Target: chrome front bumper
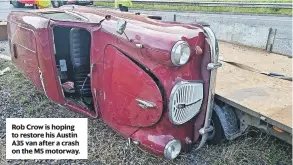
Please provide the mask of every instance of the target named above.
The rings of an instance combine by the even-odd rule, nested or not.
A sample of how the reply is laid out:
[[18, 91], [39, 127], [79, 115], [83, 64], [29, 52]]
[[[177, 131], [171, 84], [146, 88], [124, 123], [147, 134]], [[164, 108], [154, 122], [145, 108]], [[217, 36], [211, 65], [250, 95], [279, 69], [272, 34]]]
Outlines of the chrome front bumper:
[[205, 34], [210, 45], [211, 55], [211, 63], [208, 64], [207, 67], [208, 70], [211, 70], [210, 77], [210, 84], [208, 96], [208, 101], [206, 113], [205, 117], [205, 121], [204, 125], [199, 131], [202, 137], [199, 146], [195, 149], [197, 150], [201, 148], [206, 142], [208, 137], [208, 133], [212, 131], [213, 131], [213, 127], [210, 125], [210, 121], [212, 116], [214, 100], [215, 90], [216, 80], [217, 68], [221, 67], [221, 63], [218, 62], [219, 50], [218, 46], [218, 42], [216, 38], [214, 33], [209, 26], [204, 26], [204, 28]]

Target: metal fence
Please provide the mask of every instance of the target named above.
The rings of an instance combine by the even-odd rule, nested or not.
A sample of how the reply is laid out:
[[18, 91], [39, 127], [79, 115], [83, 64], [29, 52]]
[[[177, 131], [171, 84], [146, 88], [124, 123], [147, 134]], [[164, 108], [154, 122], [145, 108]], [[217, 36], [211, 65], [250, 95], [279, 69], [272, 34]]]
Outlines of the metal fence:
[[269, 20], [262, 22], [261, 20], [253, 19], [252, 18], [253, 22], [248, 22], [244, 20], [236, 18], [232, 19], [232, 15], [224, 17], [221, 15], [215, 15], [215, 17], [207, 15], [201, 16], [197, 16], [186, 13], [168, 12], [160, 11], [134, 10], [134, 12], [138, 12], [146, 14], [154, 15], [158, 15], [162, 16], [163, 21], [173, 21], [186, 23], [190, 23], [205, 22], [209, 24], [215, 33], [219, 40], [242, 45], [263, 49], [267, 51], [284, 55], [292, 57], [292, 22], [288, 20], [283, 20], [287, 17], [281, 17], [284, 19], [280, 21], [284, 24], [282, 24], [273, 22], [269, 24], [267, 24]]
[[[166, 1], [162, 0], [132, 0], [133, 3], [148, 4], [152, 4], [171, 5], [175, 6], [182, 5], [187, 6], [191, 5], [195, 6], [214, 7], [220, 7], [218, 6], [225, 7], [229, 7], [248, 8], [274, 8], [279, 9], [283, 8], [288, 9], [292, 9], [292, 3], [265, 3], [245, 2], [207, 2], [191, 1], [181, 0], [174, 1], [170, 0]], [[100, 2], [107, 2], [112, 1], [114, 0], [103, 0]]]

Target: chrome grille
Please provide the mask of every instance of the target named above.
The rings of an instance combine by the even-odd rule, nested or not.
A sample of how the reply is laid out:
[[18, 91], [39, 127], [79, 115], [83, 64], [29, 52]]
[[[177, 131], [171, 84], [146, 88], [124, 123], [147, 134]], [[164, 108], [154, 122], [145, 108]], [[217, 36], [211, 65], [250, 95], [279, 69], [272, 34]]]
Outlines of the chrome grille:
[[202, 104], [203, 98], [203, 84], [198, 82], [182, 81], [181, 81], [174, 86], [171, 92], [169, 103], [169, 118], [171, 122], [177, 125], [183, 124], [193, 118], [200, 110]]

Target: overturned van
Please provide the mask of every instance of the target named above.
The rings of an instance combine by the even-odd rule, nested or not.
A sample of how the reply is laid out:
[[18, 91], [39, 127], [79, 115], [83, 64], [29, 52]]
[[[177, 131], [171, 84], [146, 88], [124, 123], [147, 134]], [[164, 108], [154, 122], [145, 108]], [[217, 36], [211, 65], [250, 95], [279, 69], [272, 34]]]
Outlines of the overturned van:
[[95, 9], [79, 6], [69, 5], [56, 9], [45, 9], [10, 13], [8, 17], [8, 33], [12, 59], [14, 64], [36, 87], [44, 92], [48, 98], [56, 103], [67, 107], [71, 110], [84, 114], [93, 119], [100, 118], [112, 128], [140, 147], [157, 155], [172, 159], [176, 158], [182, 150], [189, 149], [192, 144], [197, 143], [198, 149], [208, 140], [213, 140], [209, 137], [213, 129], [210, 123], [212, 113], [216, 73], [217, 68], [222, 65], [218, 62], [218, 45], [214, 34], [207, 25], [197, 24], [185, 24], [161, 21], [159, 17], [128, 13], [115, 12], [99, 9]]

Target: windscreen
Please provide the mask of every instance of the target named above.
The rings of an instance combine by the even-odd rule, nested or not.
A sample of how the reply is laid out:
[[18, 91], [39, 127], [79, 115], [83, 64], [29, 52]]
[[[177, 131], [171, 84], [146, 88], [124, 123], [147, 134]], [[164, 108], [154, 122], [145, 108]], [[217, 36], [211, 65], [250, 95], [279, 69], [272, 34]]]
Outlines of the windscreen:
[[77, 13], [73, 12], [75, 13], [67, 12], [41, 12], [43, 13], [39, 13], [43, 16], [50, 19], [61, 21], [69, 21], [80, 22], [84, 22], [88, 20], [86, 18], [82, 16]]

